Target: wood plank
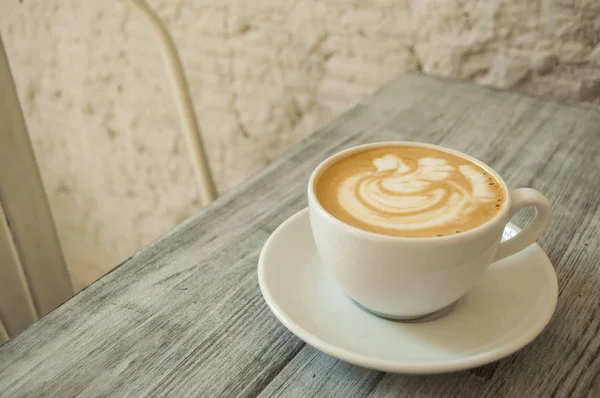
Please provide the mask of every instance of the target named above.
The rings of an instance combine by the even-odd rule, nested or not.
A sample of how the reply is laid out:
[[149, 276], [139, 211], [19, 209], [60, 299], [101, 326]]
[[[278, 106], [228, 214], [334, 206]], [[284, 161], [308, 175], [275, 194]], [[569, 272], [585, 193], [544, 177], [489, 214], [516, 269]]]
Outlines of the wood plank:
[[16, 92], [2, 42], [0, 37], [0, 103], [0, 198], [14, 241], [33, 299], [37, 311], [41, 316], [46, 314], [71, 297], [73, 291], [48, 203]]
[[[554, 205], [555, 217], [551, 230], [539, 240], [557, 269], [560, 286], [560, 296], [557, 311], [548, 329], [528, 347], [511, 357], [480, 369], [448, 375], [419, 377], [387, 374], [374, 387], [367, 383], [362, 392], [374, 396], [468, 396], [489, 397], [508, 396], [600, 396], [600, 243], [598, 238], [600, 231], [600, 172], [597, 167], [600, 150], [600, 112], [544, 102], [537, 99], [508, 93], [498, 93], [488, 98], [470, 94], [468, 90], [487, 92], [462, 83], [449, 83], [439, 90], [445, 92], [456, 85], [461, 86], [463, 107], [433, 104], [426, 115], [432, 122], [420, 131], [414, 127], [413, 116], [407, 126], [406, 114], [400, 115], [381, 132], [375, 132], [369, 137], [373, 141], [410, 138], [443, 145], [467, 152], [491, 165], [503, 176], [511, 187], [529, 186], [544, 192]], [[307, 374], [329, 374], [324, 383], [332, 383], [343, 371], [347, 382], [355, 380], [350, 365], [340, 364], [331, 371], [325, 354], [317, 354], [325, 357], [320, 361], [298, 355], [278, 376], [264, 392], [264, 396], [356, 395], [349, 385], [336, 385], [324, 391], [318, 389], [318, 383], [307, 381]], [[397, 84], [386, 87], [381, 94], [390, 99], [382, 102], [377, 96], [369, 100], [379, 110], [386, 111], [401, 90], [408, 92], [425, 92], [436, 79], [400, 79]], [[456, 109], [456, 120], [450, 125], [446, 119], [450, 109]], [[519, 225], [523, 222], [523, 215], [514, 218]], [[370, 372], [364, 369], [360, 374], [363, 378]], [[465, 101], [464, 96], [477, 101]], [[497, 112], [506, 108], [511, 112]]]
[[[259, 176], [218, 199], [203, 211], [80, 293], [19, 336], [0, 347], [0, 390], [11, 396], [25, 396], [122, 395], [131, 396], [165, 394], [175, 395], [257, 395], [304, 344], [292, 336], [272, 317], [258, 290], [256, 267], [259, 253], [270, 232], [262, 227], [275, 213], [282, 220], [307, 204], [303, 190], [296, 186], [282, 189], [278, 185], [269, 186], [268, 179]], [[307, 178], [308, 169], [301, 165], [302, 153], [298, 148], [290, 163], [280, 161], [281, 167], [271, 168], [282, 182], [290, 176], [294, 179]], [[31, 373], [49, 365], [46, 357], [26, 343], [18, 343], [32, 333], [36, 334], [35, 343], [70, 360], [51, 365], [52, 371], [40, 373], [36, 382], [30, 382]], [[356, 109], [354, 117], [343, 125], [350, 131], [361, 131], [359, 120], [366, 110]], [[308, 151], [324, 151], [327, 147], [314, 143], [306, 146]], [[229, 374], [224, 379], [207, 376], [214, 371]], [[265, 204], [275, 211], [265, 212]]]
[[[600, 112], [520, 95], [475, 87], [469, 84], [410, 74], [404, 75], [309, 138], [261, 172], [228, 193], [9, 342], [0, 347], [0, 391], [9, 396], [119, 395], [226, 396], [375, 396], [600, 396], [600, 206], [600, 173], [596, 165], [600, 152]], [[555, 222], [540, 242], [558, 271], [560, 294], [557, 312], [546, 331], [530, 345], [511, 357], [480, 369], [445, 375], [415, 377], [374, 372], [343, 363], [307, 347], [275, 320], [260, 296], [256, 280], [256, 261], [265, 239], [282, 221], [306, 205], [305, 186], [312, 169], [325, 157], [344, 148], [366, 142], [403, 139], [436, 143], [470, 153], [495, 167], [511, 187], [531, 186], [547, 194], [555, 209]], [[56, 351], [70, 360], [49, 360]]]

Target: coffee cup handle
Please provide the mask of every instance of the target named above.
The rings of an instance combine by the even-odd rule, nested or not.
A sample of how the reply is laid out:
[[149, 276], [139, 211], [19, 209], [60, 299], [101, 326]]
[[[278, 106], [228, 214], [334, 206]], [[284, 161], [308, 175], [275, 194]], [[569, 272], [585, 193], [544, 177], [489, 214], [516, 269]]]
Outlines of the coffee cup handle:
[[509, 219], [522, 208], [531, 206], [535, 208], [536, 212], [534, 217], [526, 228], [513, 237], [501, 243], [492, 262], [499, 261], [524, 249], [534, 243], [546, 230], [551, 223], [552, 215], [552, 209], [548, 200], [539, 192], [533, 189], [527, 188], [519, 188], [510, 192], [510, 202]]

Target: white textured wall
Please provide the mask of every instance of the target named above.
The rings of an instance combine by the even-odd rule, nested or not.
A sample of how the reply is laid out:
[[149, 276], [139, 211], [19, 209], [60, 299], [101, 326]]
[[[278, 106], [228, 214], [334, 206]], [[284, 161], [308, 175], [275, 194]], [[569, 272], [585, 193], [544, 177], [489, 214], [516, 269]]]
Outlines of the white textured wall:
[[[148, 0], [168, 24], [182, 54], [219, 188], [222, 192], [274, 159], [287, 148], [399, 73], [407, 69], [471, 80], [484, 84], [600, 106], [600, 0], [366, 0], [362, 1], [274, 0]], [[178, 119], [154, 36], [140, 16], [117, 0], [0, 0], [0, 28], [6, 46], [67, 260], [90, 271], [75, 278], [80, 287], [199, 209], [192, 171], [179, 131]]]

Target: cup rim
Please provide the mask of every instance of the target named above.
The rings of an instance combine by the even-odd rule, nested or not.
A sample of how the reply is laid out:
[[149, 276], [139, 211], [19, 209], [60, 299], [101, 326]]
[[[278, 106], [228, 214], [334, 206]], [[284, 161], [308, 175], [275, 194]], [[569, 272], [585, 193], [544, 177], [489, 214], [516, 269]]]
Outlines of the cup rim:
[[[440, 243], [462, 239], [478, 234], [487, 229], [500, 220], [504, 219], [510, 208], [510, 191], [504, 180], [489, 166], [478, 159], [459, 151], [441, 146], [433, 144], [424, 143], [416, 141], [381, 141], [358, 145], [345, 149], [330, 156], [321, 162], [313, 171], [310, 177], [308, 185], [309, 205], [311, 201], [316, 207], [319, 212], [326, 216], [327, 219], [341, 227], [356, 235], [361, 235], [367, 238], [399, 242], [418, 242], [425, 241], [429, 242], [434, 241]], [[452, 235], [424, 237], [409, 237], [388, 235], [364, 230], [353, 226], [337, 218], [328, 212], [321, 204], [317, 197], [314, 189], [316, 180], [330, 164], [353, 153], [368, 149], [378, 148], [385, 146], [408, 146], [430, 148], [454, 155], [465, 159], [479, 166], [494, 177], [501, 185], [505, 193], [505, 200], [501, 209], [496, 215], [482, 224], [474, 228]]]

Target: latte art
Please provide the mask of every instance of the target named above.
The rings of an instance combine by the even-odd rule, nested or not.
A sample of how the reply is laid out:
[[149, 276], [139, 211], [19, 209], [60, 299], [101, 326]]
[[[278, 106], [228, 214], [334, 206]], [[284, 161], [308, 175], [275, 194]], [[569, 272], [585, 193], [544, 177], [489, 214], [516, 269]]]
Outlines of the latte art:
[[[419, 160], [416, 168], [412, 169], [403, 162], [401, 158], [394, 155], [386, 155], [374, 160], [376, 171], [361, 173], [350, 177], [343, 182], [338, 193], [338, 199], [341, 206], [355, 217], [368, 224], [398, 230], [415, 230], [442, 226], [450, 222], [456, 222], [476, 209], [478, 203], [493, 202], [497, 196], [489, 188], [487, 177], [470, 165], [463, 165], [457, 169], [442, 159], [434, 158], [424, 158]], [[465, 189], [449, 178], [460, 172], [470, 183], [472, 189]]]
[[392, 147], [362, 152], [339, 161], [324, 173], [317, 183], [317, 195], [323, 206], [335, 216], [357, 227], [390, 235], [405, 236], [431, 236], [451, 234], [470, 229], [484, 222], [497, 212], [503, 201], [503, 193], [498, 183], [478, 165], [456, 156], [429, 148], [413, 147]]

